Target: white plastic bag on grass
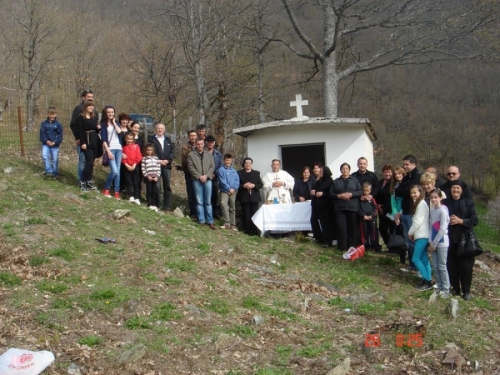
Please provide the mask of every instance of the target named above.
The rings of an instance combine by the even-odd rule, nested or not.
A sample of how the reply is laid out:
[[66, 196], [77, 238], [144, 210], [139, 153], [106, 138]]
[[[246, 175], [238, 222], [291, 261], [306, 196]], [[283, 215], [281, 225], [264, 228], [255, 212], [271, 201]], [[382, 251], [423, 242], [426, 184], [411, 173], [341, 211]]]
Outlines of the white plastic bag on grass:
[[55, 360], [53, 353], [46, 351], [34, 352], [32, 351], [14, 348], [11, 348], [0, 356], [0, 375], [38, 375]]

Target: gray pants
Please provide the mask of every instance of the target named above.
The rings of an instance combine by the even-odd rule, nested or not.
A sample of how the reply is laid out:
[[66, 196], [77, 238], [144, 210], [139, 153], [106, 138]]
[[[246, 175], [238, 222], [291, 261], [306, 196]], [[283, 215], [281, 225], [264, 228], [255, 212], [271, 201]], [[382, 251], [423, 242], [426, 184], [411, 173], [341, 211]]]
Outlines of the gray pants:
[[434, 269], [436, 278], [436, 283], [438, 291], [449, 292], [450, 284], [448, 272], [447, 267], [447, 263], [448, 247], [444, 246], [440, 247], [438, 246], [435, 251], [431, 251], [432, 257], [432, 265]]
[[236, 226], [235, 213], [235, 208], [236, 194], [234, 193], [230, 195], [227, 193], [221, 192], [220, 194], [221, 200], [221, 204], [222, 214], [224, 222], [224, 225], [229, 225], [234, 227]]

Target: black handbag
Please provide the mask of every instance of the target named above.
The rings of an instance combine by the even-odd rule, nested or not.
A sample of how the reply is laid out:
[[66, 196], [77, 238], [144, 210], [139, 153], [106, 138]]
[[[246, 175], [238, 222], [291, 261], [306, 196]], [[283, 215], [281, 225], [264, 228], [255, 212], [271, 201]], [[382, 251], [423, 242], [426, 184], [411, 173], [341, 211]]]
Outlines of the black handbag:
[[395, 227], [393, 231], [389, 236], [389, 239], [387, 244], [387, 248], [390, 250], [407, 250], [408, 246], [404, 236], [396, 233], [397, 229], [397, 227]]
[[468, 229], [470, 230], [465, 230], [462, 234], [458, 247], [457, 252], [457, 256], [460, 258], [464, 258], [477, 256], [482, 254], [483, 250], [480, 245], [472, 229]]

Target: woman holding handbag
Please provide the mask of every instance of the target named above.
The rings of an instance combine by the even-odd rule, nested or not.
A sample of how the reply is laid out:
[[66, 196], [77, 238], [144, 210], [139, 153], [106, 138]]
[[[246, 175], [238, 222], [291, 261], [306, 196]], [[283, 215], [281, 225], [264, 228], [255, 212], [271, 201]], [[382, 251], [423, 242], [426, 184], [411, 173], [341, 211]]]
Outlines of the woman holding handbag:
[[112, 183], [114, 186], [114, 196], [116, 199], [120, 199], [120, 172], [122, 156], [122, 130], [115, 118], [115, 110], [112, 106], [108, 105], [103, 108], [101, 122], [101, 138], [103, 146], [103, 161], [106, 154], [108, 158], [108, 164], [110, 168], [110, 172], [106, 180], [103, 193], [105, 197], [111, 197], [110, 190]]
[[464, 232], [472, 231], [472, 228], [478, 224], [479, 220], [475, 210], [475, 205], [473, 201], [463, 197], [464, 184], [461, 180], [449, 181], [451, 192], [451, 197], [443, 200], [442, 202], [448, 209], [450, 216], [449, 231], [449, 240], [450, 244], [448, 252], [447, 267], [451, 286], [455, 295], [460, 295], [461, 293], [464, 300], [471, 300], [470, 288], [472, 282], [473, 268], [475, 261], [475, 256], [460, 257], [458, 253], [461, 239]]

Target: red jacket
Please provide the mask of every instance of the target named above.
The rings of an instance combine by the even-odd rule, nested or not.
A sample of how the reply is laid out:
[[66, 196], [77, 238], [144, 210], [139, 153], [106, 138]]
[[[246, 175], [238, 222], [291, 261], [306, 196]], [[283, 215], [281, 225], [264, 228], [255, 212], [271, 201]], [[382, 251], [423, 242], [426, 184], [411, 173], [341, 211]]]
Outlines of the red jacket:
[[122, 151], [127, 157], [127, 159], [122, 159], [122, 164], [127, 164], [130, 166], [134, 165], [132, 164], [140, 165], [142, 158], [141, 150], [139, 146], [139, 145], [135, 144], [125, 145], [123, 146]]

